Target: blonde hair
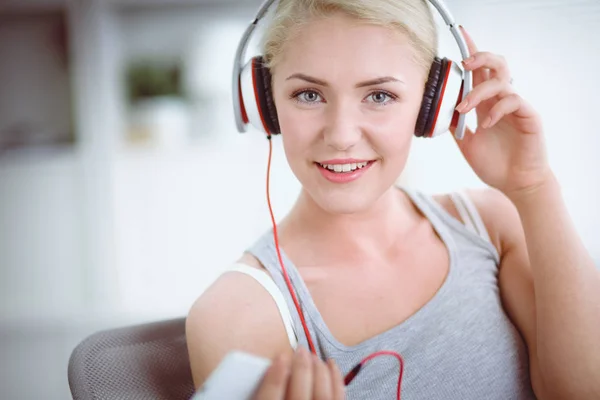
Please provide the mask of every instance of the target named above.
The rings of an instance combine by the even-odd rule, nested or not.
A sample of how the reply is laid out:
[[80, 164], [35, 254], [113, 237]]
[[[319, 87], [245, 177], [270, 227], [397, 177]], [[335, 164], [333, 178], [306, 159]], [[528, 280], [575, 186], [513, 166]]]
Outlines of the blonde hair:
[[434, 20], [426, 0], [280, 0], [267, 27], [263, 36], [262, 47], [265, 64], [272, 70], [276, 67], [283, 53], [286, 41], [301, 29], [296, 29], [316, 18], [324, 18], [340, 12], [365, 23], [393, 28], [406, 35], [413, 50], [414, 61], [428, 72], [437, 51], [437, 34]]

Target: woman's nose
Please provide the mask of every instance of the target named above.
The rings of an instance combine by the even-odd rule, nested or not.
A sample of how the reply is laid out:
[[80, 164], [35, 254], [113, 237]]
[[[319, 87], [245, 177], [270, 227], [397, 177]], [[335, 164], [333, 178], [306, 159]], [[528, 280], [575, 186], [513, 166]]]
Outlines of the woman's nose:
[[347, 103], [339, 102], [336, 104], [330, 104], [327, 111], [326, 124], [324, 131], [324, 140], [327, 145], [339, 151], [345, 151], [351, 148], [360, 141], [362, 135], [361, 130], [357, 122], [359, 116], [360, 110]]

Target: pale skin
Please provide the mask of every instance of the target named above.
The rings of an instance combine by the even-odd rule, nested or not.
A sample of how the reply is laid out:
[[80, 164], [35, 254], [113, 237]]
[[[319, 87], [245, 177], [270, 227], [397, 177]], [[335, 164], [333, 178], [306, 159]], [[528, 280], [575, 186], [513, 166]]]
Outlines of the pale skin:
[[[328, 327], [339, 341], [351, 346], [401, 323], [425, 304], [442, 285], [448, 270], [448, 251], [427, 220], [393, 184], [404, 167], [408, 155], [427, 71], [410, 60], [411, 48], [403, 36], [382, 27], [361, 24], [340, 14], [323, 21], [312, 21], [287, 44], [284, 55], [273, 72], [273, 87], [287, 160], [304, 188], [295, 206], [279, 225], [280, 245], [295, 263]], [[476, 111], [479, 128], [457, 143], [460, 152], [489, 189], [468, 191], [501, 257], [499, 285], [504, 310], [523, 336], [528, 349], [533, 389], [539, 399], [600, 399], [600, 276], [574, 228], [561, 195], [560, 187], [546, 159], [541, 118], [511, 87], [508, 63], [499, 55], [479, 51], [468, 34], [464, 32], [474, 59], [463, 66], [474, 71], [474, 89], [458, 112]], [[187, 320], [188, 345], [195, 384], [199, 387], [228, 351], [236, 348], [275, 360], [256, 397], [260, 399], [335, 399], [343, 397], [342, 372], [332, 363], [311, 358], [306, 352], [292, 350], [276, 306], [266, 291], [250, 277], [237, 273], [225, 273], [194, 303]], [[342, 185], [327, 182], [316, 169], [315, 161], [350, 157], [376, 161], [358, 181]], [[460, 219], [447, 195], [435, 197], [453, 217]], [[263, 268], [254, 257], [244, 253], [240, 261], [257, 268]], [[357, 84], [382, 77], [393, 77], [395, 81], [362, 86]], [[410, 265], [432, 266], [417, 269]]]

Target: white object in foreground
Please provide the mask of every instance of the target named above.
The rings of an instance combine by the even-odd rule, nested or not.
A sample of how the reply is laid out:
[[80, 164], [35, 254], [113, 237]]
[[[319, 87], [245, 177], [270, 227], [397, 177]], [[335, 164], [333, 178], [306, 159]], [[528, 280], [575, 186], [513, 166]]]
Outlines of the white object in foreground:
[[248, 353], [233, 351], [228, 354], [211, 374], [197, 393], [193, 396], [191, 400], [218, 400], [229, 399], [250, 400], [257, 389], [261, 381], [264, 374], [271, 364], [270, 360], [252, 355]]

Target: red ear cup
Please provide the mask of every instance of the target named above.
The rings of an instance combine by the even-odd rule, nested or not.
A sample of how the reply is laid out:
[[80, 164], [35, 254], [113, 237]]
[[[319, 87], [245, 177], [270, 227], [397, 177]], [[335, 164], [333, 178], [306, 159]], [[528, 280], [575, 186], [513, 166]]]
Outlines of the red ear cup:
[[445, 58], [441, 59], [436, 57], [430, 70], [428, 81], [425, 88], [421, 109], [417, 121], [415, 129], [415, 135], [419, 137], [435, 137], [449, 130], [451, 124], [458, 114], [455, 110], [462, 89], [463, 83], [462, 72], [456, 63]]
[[264, 64], [262, 56], [258, 56], [251, 59], [244, 67], [240, 75], [241, 108], [245, 113], [250, 124], [255, 128], [268, 134], [280, 134], [280, 129], [276, 109], [271, 90], [271, 75], [269, 70]]

